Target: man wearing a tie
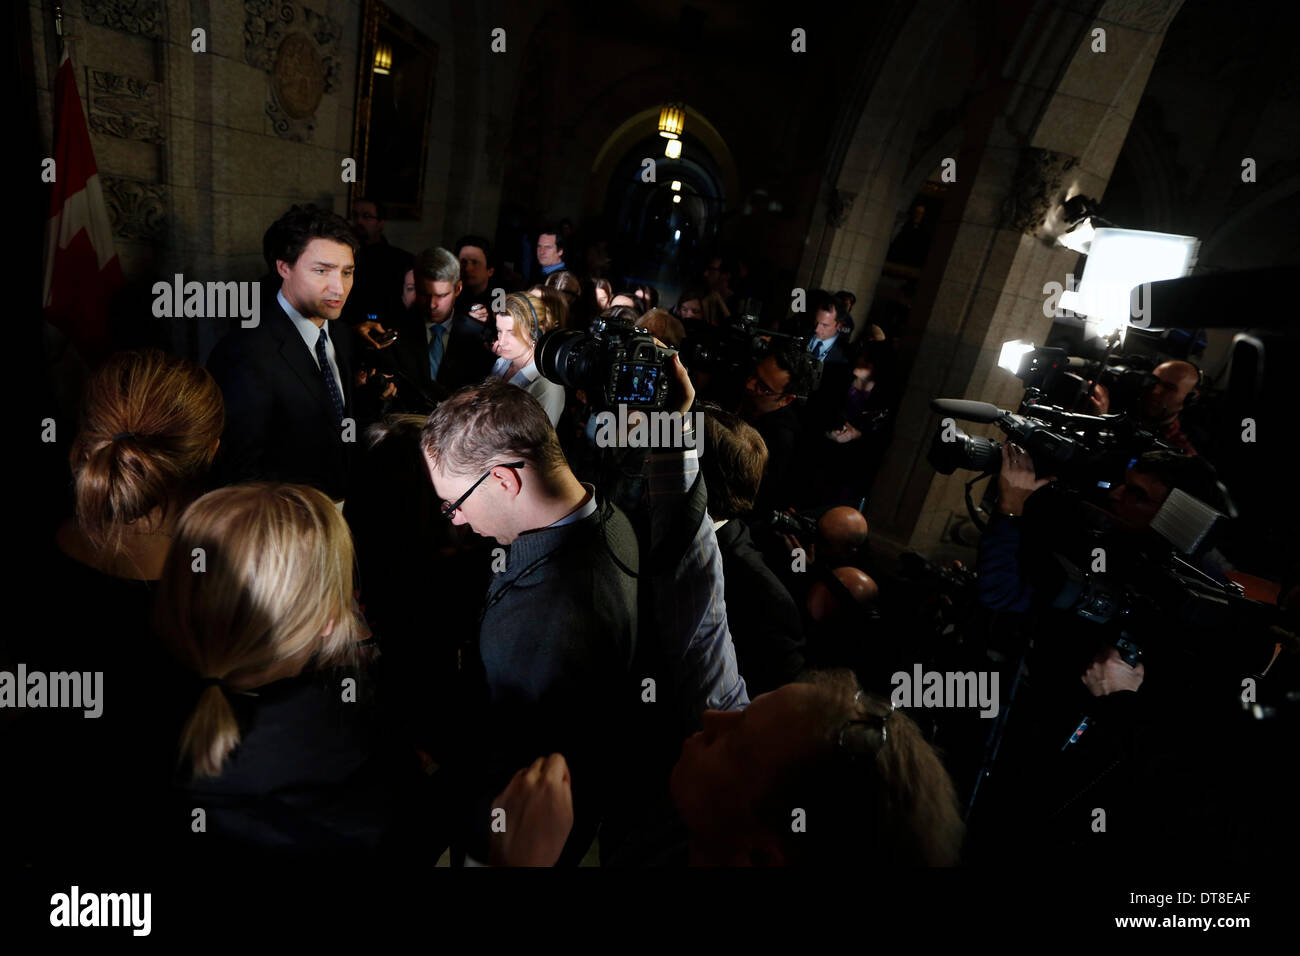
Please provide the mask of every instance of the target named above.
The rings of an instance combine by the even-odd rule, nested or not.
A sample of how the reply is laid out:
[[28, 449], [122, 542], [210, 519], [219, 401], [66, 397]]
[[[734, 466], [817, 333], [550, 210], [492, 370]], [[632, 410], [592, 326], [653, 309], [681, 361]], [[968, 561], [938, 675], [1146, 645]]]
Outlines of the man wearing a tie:
[[464, 385], [480, 382], [490, 373], [495, 357], [485, 346], [482, 325], [465, 314], [456, 311], [456, 301], [462, 290], [459, 261], [445, 248], [424, 249], [416, 258], [413, 271], [415, 298], [399, 327], [394, 349], [401, 374], [396, 378], [397, 392], [396, 407], [409, 412], [428, 414], [436, 403]]
[[829, 295], [824, 293], [815, 293], [811, 298], [814, 317], [814, 330], [808, 344], [808, 351], [820, 361], [835, 364], [847, 362], [847, 356], [840, 340], [841, 329], [835, 303]]
[[268, 230], [268, 259], [274, 262], [280, 285], [257, 327], [236, 327], [215, 346], [207, 365], [223, 392], [227, 423], [213, 472], [219, 484], [262, 479], [313, 485], [339, 502], [345, 497], [356, 441], [352, 407], [353, 343], [350, 329], [338, 321], [352, 288], [358, 242], [345, 220], [327, 209], [295, 206]]
[[816, 290], [809, 295], [809, 301], [814, 320], [813, 333], [808, 342], [807, 351], [822, 364], [822, 376], [804, 411], [805, 424], [813, 431], [822, 431], [834, 417], [843, 401], [852, 375], [847, 339], [843, 332], [836, 303], [830, 294], [822, 290]]
[[448, 357], [454, 320], [455, 303], [463, 288], [460, 278], [460, 264], [448, 250], [439, 248], [423, 252], [415, 266], [416, 297], [412, 308], [424, 322], [429, 381], [438, 382], [445, 360], [450, 368], [456, 360]]

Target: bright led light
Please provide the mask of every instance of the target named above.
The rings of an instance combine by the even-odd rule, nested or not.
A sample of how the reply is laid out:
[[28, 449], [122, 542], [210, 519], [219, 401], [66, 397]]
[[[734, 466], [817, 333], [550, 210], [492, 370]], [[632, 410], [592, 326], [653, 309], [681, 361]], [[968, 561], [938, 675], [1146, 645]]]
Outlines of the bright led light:
[[679, 138], [666, 141], [665, 155], [669, 158], [676, 159], [680, 157], [682, 152], [682, 142]]
[[673, 195], [672, 199], [674, 203], [681, 203], [681, 195]]
[[1034, 344], [1020, 340], [1013, 340], [1004, 343], [1001, 349], [998, 363], [1000, 367], [1014, 374], [1018, 373], [1024, 355], [1034, 349]]
[[676, 180], [672, 181], [670, 186], [671, 190], [676, 192], [681, 190], [681, 182]]
[[673, 239], [675, 242], [680, 240], [681, 230], [675, 230], [673, 235]]
[[1108, 227], [1095, 230], [1078, 291], [1063, 291], [1059, 301], [1060, 307], [1088, 317], [1087, 330], [1104, 338], [1118, 331], [1122, 334], [1130, 324], [1142, 328], [1152, 327], [1149, 302], [1145, 291], [1136, 298], [1131, 294], [1135, 288], [1146, 283], [1182, 277], [1189, 272], [1194, 262], [1199, 241], [1193, 237]]

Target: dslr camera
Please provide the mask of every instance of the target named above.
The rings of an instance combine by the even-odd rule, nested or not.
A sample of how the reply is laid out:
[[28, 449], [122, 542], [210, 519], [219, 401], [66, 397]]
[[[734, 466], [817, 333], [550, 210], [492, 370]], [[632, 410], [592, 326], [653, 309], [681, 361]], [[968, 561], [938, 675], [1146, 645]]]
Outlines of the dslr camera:
[[677, 350], [657, 344], [649, 332], [606, 312], [592, 322], [588, 332], [558, 329], [547, 333], [540, 341], [537, 352], [537, 363], [540, 373], [549, 380], [570, 388], [584, 390], [593, 408], [610, 409], [623, 404], [630, 410], [660, 411], [664, 409], [672, 376], [671, 359]]

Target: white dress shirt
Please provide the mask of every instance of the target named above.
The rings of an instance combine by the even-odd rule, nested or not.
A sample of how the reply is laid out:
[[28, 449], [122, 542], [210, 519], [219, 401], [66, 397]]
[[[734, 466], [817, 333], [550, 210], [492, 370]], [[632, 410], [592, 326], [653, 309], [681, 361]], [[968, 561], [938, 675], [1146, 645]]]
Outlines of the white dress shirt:
[[[277, 294], [277, 300], [295, 326], [307, 347], [314, 363], [319, 367], [316, 348], [321, 329], [310, 319], [303, 317], [288, 301], [280, 290]], [[332, 333], [327, 330], [327, 341], [326, 352], [331, 366], [331, 370], [338, 385], [340, 397], [348, 394], [344, 390]]]

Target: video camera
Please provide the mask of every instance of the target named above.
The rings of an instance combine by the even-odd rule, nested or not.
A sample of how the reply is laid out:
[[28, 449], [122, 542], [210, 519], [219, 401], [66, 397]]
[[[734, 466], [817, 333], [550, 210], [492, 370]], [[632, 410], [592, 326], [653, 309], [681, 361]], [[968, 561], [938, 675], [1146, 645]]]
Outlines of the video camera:
[[1091, 392], [1093, 383], [1104, 387], [1109, 394], [1110, 408], [1127, 409], [1135, 407], [1144, 390], [1155, 382], [1153, 359], [1137, 355], [1112, 355], [1091, 359], [1069, 356], [1064, 349], [1043, 347], [1027, 350], [1019, 358], [1005, 363], [1030, 389], [1036, 389], [1041, 401], [1073, 411], [1080, 407], [1085, 396]]
[[1010, 440], [1027, 450], [1039, 476], [1051, 475], [1068, 484], [1106, 487], [1121, 478], [1130, 463], [1144, 452], [1171, 448], [1125, 413], [1094, 415], [1074, 411], [1090, 381], [1100, 383], [1110, 389], [1112, 407], [1129, 408], [1153, 378], [1146, 359], [1126, 356], [1122, 365], [1109, 358], [1094, 360], [1071, 357], [1063, 348], [1035, 348], [1011, 341], [1005, 345], [999, 364], [1015, 374], [1027, 385], [1020, 406], [1014, 413], [983, 402], [942, 399], [932, 400], [931, 409], [947, 417], [934, 437], [927, 459], [939, 473], [947, 475], [960, 468], [991, 475], [1001, 471], [1001, 441], [969, 435], [956, 427], [955, 419], [997, 424]]
[[927, 460], [940, 474], [949, 475], [959, 468], [992, 475], [1001, 471], [1003, 442], [967, 434], [955, 425], [955, 419], [998, 425], [1009, 439], [1027, 450], [1039, 475], [1053, 475], [1066, 483], [1117, 479], [1133, 459], [1150, 450], [1170, 448], [1124, 414], [1094, 415], [1068, 412], [1058, 406], [1024, 402], [1016, 414], [988, 403], [945, 399], [932, 400], [931, 409], [947, 417], [933, 438]]
[[1058, 552], [1055, 556], [1063, 572], [1061, 586], [1050, 605], [1103, 627], [1127, 664], [1134, 667], [1142, 658], [1145, 647], [1156, 644], [1185, 655], [1231, 654], [1244, 674], [1263, 670], [1275, 639], [1271, 629], [1279, 620], [1277, 607], [1247, 598], [1240, 585], [1215, 579], [1192, 562], [1211, 547], [1228, 518], [1178, 488], [1173, 490], [1150, 525], [1156, 536], [1134, 539], [1125, 547], [1112, 538], [1107, 570], [1095, 571], [1077, 565]]
[[677, 350], [659, 345], [649, 332], [606, 312], [593, 321], [588, 332], [556, 329], [543, 336], [537, 350], [537, 367], [544, 377], [563, 386], [585, 390], [592, 406], [599, 409], [609, 409], [625, 404], [629, 410], [661, 411], [665, 406], [672, 374], [671, 359]]
[[799, 337], [771, 331], [758, 327], [763, 304], [758, 299], [748, 298], [741, 300], [737, 311], [724, 326], [701, 325], [692, 330], [683, 344], [682, 360], [690, 369], [708, 372], [729, 372], [739, 375], [748, 373], [752, 366], [777, 347], [799, 343]]

